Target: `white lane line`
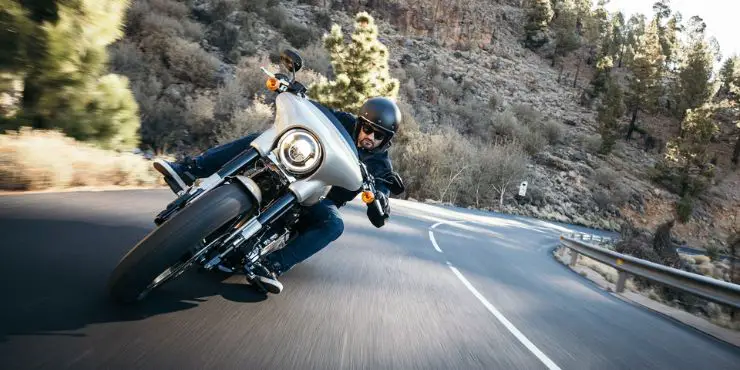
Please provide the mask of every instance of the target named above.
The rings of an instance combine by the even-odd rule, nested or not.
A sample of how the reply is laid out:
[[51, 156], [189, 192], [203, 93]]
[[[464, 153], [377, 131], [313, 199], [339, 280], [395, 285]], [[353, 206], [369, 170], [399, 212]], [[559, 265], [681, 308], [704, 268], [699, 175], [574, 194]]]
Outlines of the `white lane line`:
[[438, 222], [431, 226], [431, 229], [435, 229], [437, 227], [442, 224], [447, 224], [449, 225], [457, 223], [463, 223], [468, 221], [461, 220], [459, 221], [442, 221]]
[[548, 357], [540, 350], [504, 316], [480, 293], [473, 287], [470, 283], [455, 267], [448, 263], [449, 267], [453, 272], [483, 305], [531, 352], [550, 370], [560, 370], [560, 368]]
[[[522, 333], [518, 329], [470, 283], [458, 269], [456, 269], [447, 259], [446, 263], [451, 270], [468, 289], [498, 321], [502, 323], [506, 329], [510, 332], [532, 353], [550, 370], [561, 370], [559, 366], [556, 364], [540, 350]], [[446, 222], [439, 222], [431, 227], [429, 231], [429, 237], [434, 247], [438, 252], [442, 253], [433, 235], [432, 229]]]
[[438, 245], [436, 241], [433, 233], [432, 230], [429, 230], [429, 237], [436, 251], [440, 253], [444, 253], [443, 252]]

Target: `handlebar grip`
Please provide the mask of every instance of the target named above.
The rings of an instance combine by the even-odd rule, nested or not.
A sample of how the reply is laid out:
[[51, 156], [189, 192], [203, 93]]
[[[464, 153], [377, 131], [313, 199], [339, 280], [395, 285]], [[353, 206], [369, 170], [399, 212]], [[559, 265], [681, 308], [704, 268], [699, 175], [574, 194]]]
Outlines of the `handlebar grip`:
[[378, 213], [381, 217], [384, 216], [385, 216], [385, 214], [382, 208], [378, 199], [376, 198], [373, 202], [373, 204], [376, 208], [378, 212]]

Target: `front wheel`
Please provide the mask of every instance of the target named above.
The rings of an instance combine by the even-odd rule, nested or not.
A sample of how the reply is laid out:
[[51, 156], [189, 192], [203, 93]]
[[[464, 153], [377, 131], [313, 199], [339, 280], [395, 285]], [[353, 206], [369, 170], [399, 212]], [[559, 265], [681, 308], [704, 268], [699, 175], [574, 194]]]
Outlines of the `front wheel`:
[[234, 183], [220, 186], [205, 194], [148, 235], [124, 256], [112, 273], [108, 282], [110, 294], [120, 303], [130, 303], [141, 300], [153, 289], [184, 271], [189, 263], [182, 260], [185, 255], [199, 245], [202, 240], [241, 214], [251, 209], [254, 203], [251, 196], [238, 184]]

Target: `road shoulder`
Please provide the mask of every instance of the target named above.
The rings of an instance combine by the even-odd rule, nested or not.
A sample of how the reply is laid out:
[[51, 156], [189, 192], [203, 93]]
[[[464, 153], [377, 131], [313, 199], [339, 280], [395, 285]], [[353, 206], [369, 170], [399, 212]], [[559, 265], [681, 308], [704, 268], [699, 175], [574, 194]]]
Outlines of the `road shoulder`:
[[[553, 250], [553, 257], [566, 267], [589, 280], [612, 295], [626, 302], [641, 306], [668, 318], [697, 330], [724, 342], [740, 348], [740, 332], [719, 326], [707, 320], [689, 313], [666, 305], [634, 292], [626, 290], [622, 293], [615, 293], [615, 284], [608, 281], [602, 275], [587, 267], [577, 264], [574, 266], [569, 266], [570, 255], [566, 252], [560, 252], [556, 246]], [[565, 249], [560, 248], [561, 251]]]

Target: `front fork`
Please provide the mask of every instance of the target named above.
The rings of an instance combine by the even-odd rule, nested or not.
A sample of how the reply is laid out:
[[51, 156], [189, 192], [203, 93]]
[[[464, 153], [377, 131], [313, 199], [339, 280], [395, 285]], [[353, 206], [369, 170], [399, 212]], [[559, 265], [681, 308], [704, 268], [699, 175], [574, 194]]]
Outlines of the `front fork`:
[[[268, 208], [258, 215], [252, 218], [244, 224], [235, 230], [224, 240], [223, 245], [227, 246], [224, 251], [207, 262], [204, 266], [205, 269], [210, 270], [221, 263], [224, 257], [230, 254], [236, 249], [240, 248], [259, 232], [264, 230], [271, 224], [282, 216], [287, 212], [297, 203], [297, 199], [293, 193], [289, 192], [273, 202]], [[247, 262], [244, 267], [256, 263], [260, 256], [259, 248], [252, 248], [254, 249], [246, 252]], [[248, 267], [246, 272], [251, 272]]]
[[223, 183], [224, 179], [237, 173], [245, 167], [260, 157], [259, 152], [254, 148], [249, 148], [237, 156], [232, 159], [223, 166], [217, 172], [206, 178], [196, 180], [196, 184], [190, 188], [167, 206], [166, 209], [159, 213], [155, 218], [155, 224], [159, 226], [180, 210], [200, 197], [207, 192]]

